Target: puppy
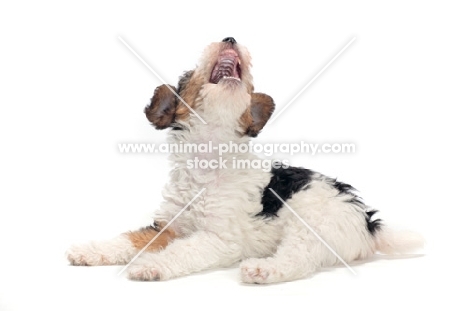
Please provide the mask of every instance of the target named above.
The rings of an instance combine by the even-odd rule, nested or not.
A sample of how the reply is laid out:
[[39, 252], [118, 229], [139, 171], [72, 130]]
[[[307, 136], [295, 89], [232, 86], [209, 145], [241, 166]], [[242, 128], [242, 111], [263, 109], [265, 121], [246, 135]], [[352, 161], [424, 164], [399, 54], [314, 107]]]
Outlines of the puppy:
[[[382, 223], [354, 192], [354, 187], [308, 169], [276, 165], [269, 171], [247, 167], [223, 167], [207, 169], [192, 166], [194, 159], [218, 160], [219, 154], [196, 151], [190, 153], [176, 152], [170, 154], [172, 169], [169, 180], [163, 192], [164, 201], [156, 212], [153, 225], [135, 231], [125, 233], [112, 240], [72, 246], [67, 253], [71, 265], [126, 265], [142, 250], [146, 250], [127, 267], [128, 278], [135, 280], [165, 280], [212, 268], [227, 267], [240, 262], [241, 280], [247, 283], [270, 283], [288, 281], [309, 276], [320, 268], [366, 258], [378, 251], [389, 254], [410, 251], [422, 245], [421, 236], [412, 233], [392, 231]], [[147, 118], [156, 129], [169, 129], [169, 144], [198, 144], [210, 142], [214, 145], [232, 143], [237, 145], [248, 144], [250, 138], [258, 135], [274, 111], [274, 101], [269, 95], [255, 92], [250, 71], [251, 63], [249, 52], [229, 36], [220, 42], [209, 45], [203, 53], [198, 66], [181, 77], [177, 86], [163, 85], [158, 87], [145, 111]], [[252, 161], [259, 160], [255, 154], [231, 150], [222, 157], [229, 163], [235, 160]]]

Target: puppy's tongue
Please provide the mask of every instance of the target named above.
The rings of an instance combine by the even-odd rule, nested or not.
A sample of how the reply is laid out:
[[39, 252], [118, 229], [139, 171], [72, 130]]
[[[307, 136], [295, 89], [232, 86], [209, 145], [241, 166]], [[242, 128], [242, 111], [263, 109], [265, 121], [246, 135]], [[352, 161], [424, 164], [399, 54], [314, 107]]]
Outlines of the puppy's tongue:
[[233, 49], [226, 49], [221, 52], [219, 56], [216, 64], [211, 74], [210, 82], [216, 84], [223, 78], [233, 78], [240, 79], [238, 68], [239, 63], [240, 63], [238, 55]]

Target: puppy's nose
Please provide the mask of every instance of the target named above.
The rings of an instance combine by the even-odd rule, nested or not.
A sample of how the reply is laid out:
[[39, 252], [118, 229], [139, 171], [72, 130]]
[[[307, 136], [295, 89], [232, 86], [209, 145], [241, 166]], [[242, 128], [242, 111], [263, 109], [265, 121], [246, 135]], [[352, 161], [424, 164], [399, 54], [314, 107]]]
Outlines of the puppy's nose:
[[222, 42], [228, 42], [232, 44], [236, 43], [236, 40], [232, 37], [227, 37], [223, 39]]

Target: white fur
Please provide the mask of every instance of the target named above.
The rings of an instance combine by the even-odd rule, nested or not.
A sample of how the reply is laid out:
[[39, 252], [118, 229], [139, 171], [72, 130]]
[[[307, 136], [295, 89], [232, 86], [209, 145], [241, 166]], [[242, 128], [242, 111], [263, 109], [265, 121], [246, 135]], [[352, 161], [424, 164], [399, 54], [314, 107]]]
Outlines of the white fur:
[[376, 245], [376, 249], [380, 252], [386, 254], [395, 254], [406, 253], [410, 252], [415, 249], [422, 247], [424, 243], [424, 238], [418, 233], [410, 231], [399, 231], [384, 227], [384, 229], [376, 233], [375, 240]]
[[74, 265], [116, 265], [128, 263], [138, 252], [133, 246], [131, 242], [125, 234], [123, 234], [113, 239], [106, 241], [95, 241], [87, 244], [75, 245], [71, 247], [66, 253], [68, 260]]

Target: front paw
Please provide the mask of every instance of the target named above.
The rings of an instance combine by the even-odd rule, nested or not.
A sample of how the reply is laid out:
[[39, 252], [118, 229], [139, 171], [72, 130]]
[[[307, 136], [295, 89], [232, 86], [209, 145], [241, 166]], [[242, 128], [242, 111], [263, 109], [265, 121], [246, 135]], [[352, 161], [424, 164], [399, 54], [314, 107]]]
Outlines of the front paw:
[[127, 268], [127, 274], [128, 278], [132, 280], [143, 281], [157, 281], [162, 280], [167, 278], [167, 270], [163, 272], [163, 268], [159, 263], [158, 253], [143, 253]]
[[264, 284], [278, 282], [280, 277], [280, 273], [273, 264], [266, 259], [256, 259], [252, 259], [244, 260], [240, 266], [241, 274], [241, 278], [242, 282], [246, 283], [255, 284]]
[[134, 265], [129, 267], [127, 273], [127, 275], [130, 280], [141, 281], [159, 281], [161, 275], [160, 270], [156, 267], [142, 265], [138, 265]]
[[66, 253], [67, 258], [71, 265], [78, 266], [89, 266], [108, 265], [112, 263], [104, 255], [100, 254], [90, 245], [73, 245]]

